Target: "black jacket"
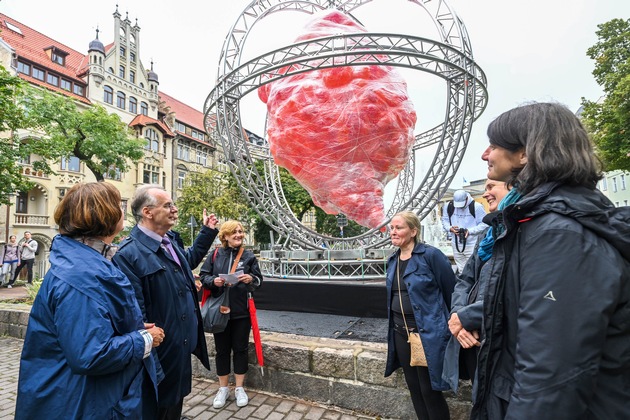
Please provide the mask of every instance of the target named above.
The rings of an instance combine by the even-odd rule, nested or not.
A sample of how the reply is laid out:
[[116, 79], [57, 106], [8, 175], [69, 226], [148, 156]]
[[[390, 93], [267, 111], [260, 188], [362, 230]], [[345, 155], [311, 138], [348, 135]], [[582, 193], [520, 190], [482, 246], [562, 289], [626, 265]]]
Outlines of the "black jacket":
[[[236, 271], [243, 270], [244, 274], [250, 274], [253, 278], [252, 282], [248, 284], [240, 282], [232, 286], [229, 293], [230, 311], [230, 319], [236, 319], [249, 317], [248, 302], [248, 292], [252, 292], [262, 285], [263, 278], [257, 260], [253, 252], [245, 249], [237, 265]], [[220, 274], [229, 274], [235, 258], [238, 253], [238, 248], [218, 248], [217, 254], [215, 259], [213, 251], [208, 255], [200, 271], [201, 280], [204, 288], [209, 289], [213, 296], [219, 296], [224, 293], [225, 286], [219, 287], [215, 286], [213, 282], [216, 277]]]
[[200, 264], [218, 233], [218, 229], [213, 229], [203, 226], [192, 247], [184, 251], [181, 240], [176, 232], [168, 231], [168, 235], [181, 263], [181, 267], [174, 261], [170, 254], [161, 247], [159, 242], [148, 236], [135, 225], [129, 237], [122, 242], [118, 251], [112, 260], [127, 276], [134, 287], [138, 302], [146, 322], [153, 322], [164, 329], [165, 335], [164, 341], [157, 349], [159, 361], [166, 377], [158, 386], [159, 405], [163, 407], [175, 405], [191, 392], [191, 378], [192, 374], [191, 353], [198, 357], [206, 368], [210, 369], [205, 339], [192, 270]]
[[542, 186], [506, 209], [503, 214], [506, 230], [496, 239], [487, 291], [484, 297], [484, 326], [485, 338], [479, 353], [478, 385], [472, 419], [630, 419], [630, 207], [616, 208], [599, 191], [581, 187], [570, 187], [549, 183]]

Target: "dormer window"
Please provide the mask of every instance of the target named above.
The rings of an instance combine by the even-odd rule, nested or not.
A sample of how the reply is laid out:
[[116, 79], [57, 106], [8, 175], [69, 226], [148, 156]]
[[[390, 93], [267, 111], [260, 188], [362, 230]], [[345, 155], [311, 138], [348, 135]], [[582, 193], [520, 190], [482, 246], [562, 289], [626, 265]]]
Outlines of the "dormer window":
[[52, 46], [45, 49], [46, 53], [50, 57], [51, 61], [61, 66], [65, 66], [66, 60], [67, 55], [68, 57], [68, 53], [56, 47]]

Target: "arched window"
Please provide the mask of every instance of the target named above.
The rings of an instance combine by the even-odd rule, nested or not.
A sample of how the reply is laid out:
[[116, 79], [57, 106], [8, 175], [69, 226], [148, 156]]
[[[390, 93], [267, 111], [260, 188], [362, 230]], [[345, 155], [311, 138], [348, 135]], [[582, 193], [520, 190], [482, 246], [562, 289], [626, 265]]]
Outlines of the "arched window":
[[104, 102], [109, 104], [113, 104], [113, 89], [109, 86], [105, 85], [104, 88]]
[[137, 112], [137, 100], [135, 97], [131, 96], [130, 95], [129, 102], [129, 112], [136, 114]]
[[145, 148], [154, 152], [158, 152], [159, 150], [159, 141], [157, 132], [153, 129], [148, 127], [145, 131], [145, 139], [147, 140], [147, 144]]
[[144, 116], [148, 115], [148, 104], [146, 102], [142, 101], [141, 104], [141, 114], [146, 115]]
[[126, 94], [120, 91], [118, 92], [117, 93], [117, 107], [124, 110], [125, 109], [126, 101]]

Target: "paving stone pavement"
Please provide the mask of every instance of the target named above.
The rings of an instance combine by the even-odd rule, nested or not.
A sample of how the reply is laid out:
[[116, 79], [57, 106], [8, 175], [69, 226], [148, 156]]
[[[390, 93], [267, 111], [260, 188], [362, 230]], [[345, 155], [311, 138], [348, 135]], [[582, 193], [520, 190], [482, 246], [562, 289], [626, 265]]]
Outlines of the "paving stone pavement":
[[[212, 404], [214, 395], [218, 388], [218, 383], [213, 381], [193, 379], [193, 392], [185, 399], [183, 414], [191, 419], [200, 420], [213, 419], [218, 420], [235, 419], [284, 420], [346, 420], [373, 419], [381, 417], [371, 417], [332, 407], [328, 407], [297, 399], [273, 394], [263, 393], [247, 390], [250, 401], [248, 406], [240, 408], [236, 406], [232, 386], [230, 399], [222, 409], [213, 409]], [[20, 355], [22, 350], [23, 340], [5, 336], [0, 336], [0, 420], [10, 419], [14, 418]]]

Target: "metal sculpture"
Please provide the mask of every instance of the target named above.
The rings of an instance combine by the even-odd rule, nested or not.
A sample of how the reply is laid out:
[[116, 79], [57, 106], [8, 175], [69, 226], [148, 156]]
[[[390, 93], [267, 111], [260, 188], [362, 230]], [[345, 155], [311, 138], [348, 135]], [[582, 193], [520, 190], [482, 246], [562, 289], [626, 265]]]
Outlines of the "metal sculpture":
[[[350, 15], [360, 7], [375, 0], [269, 0], [252, 2], [240, 15], [225, 40], [219, 65], [218, 82], [207, 98], [204, 108], [206, 128], [216, 142], [222, 145], [226, 160], [241, 189], [260, 215], [280, 236], [277, 242], [287, 249], [290, 244], [303, 250], [319, 250], [314, 258], [305, 255], [306, 261], [322, 260], [323, 247], [330, 249], [354, 250], [365, 256], [389, 243], [389, 239], [380, 227], [354, 237], [342, 238], [323, 235], [304, 226], [291, 211], [285, 199], [278, 171], [266, 145], [249, 142], [241, 122], [240, 100], [264, 84], [300, 72], [333, 67], [371, 64], [395, 66], [417, 70], [438, 76], [446, 82], [447, 98], [444, 122], [416, 136], [411, 159], [398, 178], [395, 196], [386, 213], [388, 219], [402, 209], [412, 210], [422, 219], [434, 208], [452, 180], [459, 166], [468, 142], [473, 121], [479, 117], [487, 105], [486, 76], [474, 61], [469, 38], [464, 25], [445, 1], [409, 0], [430, 15], [441, 39], [435, 40], [405, 34], [365, 33], [324, 37], [288, 45], [246, 62], [241, 62], [243, 47], [253, 26], [272, 13], [289, 12], [302, 12], [310, 14], [333, 8]], [[417, 152], [430, 146], [436, 148], [431, 168], [417, 185], [414, 178]], [[252, 163], [259, 160], [265, 162], [263, 174]], [[383, 255], [377, 255], [377, 260], [382, 265]], [[338, 275], [343, 276], [343, 270], [339, 269]], [[276, 275], [287, 276], [287, 272]]]

